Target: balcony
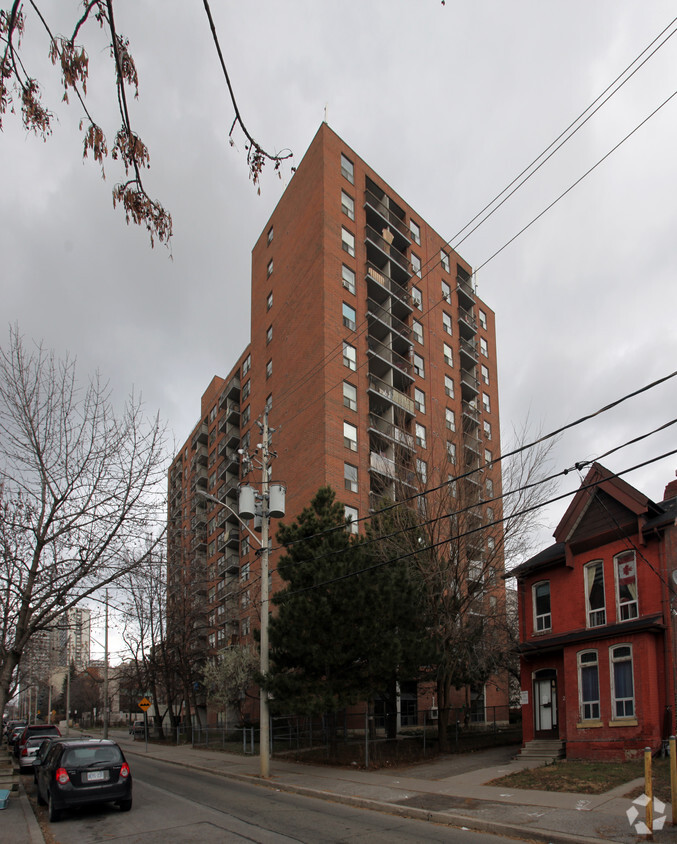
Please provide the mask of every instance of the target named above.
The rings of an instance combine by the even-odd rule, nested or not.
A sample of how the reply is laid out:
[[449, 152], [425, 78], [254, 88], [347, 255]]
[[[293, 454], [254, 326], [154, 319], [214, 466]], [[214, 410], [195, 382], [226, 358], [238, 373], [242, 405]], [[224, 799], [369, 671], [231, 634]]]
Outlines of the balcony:
[[413, 436], [397, 426], [385, 420], [374, 413], [370, 413], [368, 419], [368, 431], [373, 432], [384, 437], [388, 440], [411, 451], [415, 451], [415, 440]]
[[202, 533], [193, 537], [191, 541], [191, 552], [202, 552], [206, 551], [207, 542], [206, 539], [206, 533]]
[[233, 401], [228, 402], [226, 410], [226, 419], [227, 423], [239, 426], [240, 416], [240, 407], [239, 402]]
[[203, 512], [198, 514], [191, 519], [191, 530], [195, 531], [206, 527], [206, 514]]
[[411, 272], [409, 261], [404, 253], [398, 249], [394, 242], [392, 233], [386, 228], [380, 233], [370, 225], [365, 225], [365, 237], [366, 241], [376, 247], [387, 260], [395, 262], [409, 276]]
[[475, 297], [471, 277], [459, 274], [456, 279], [457, 283], [457, 293], [460, 306], [467, 310], [471, 310], [475, 303]]
[[233, 548], [239, 548], [240, 537], [240, 533], [239, 528], [231, 528], [223, 534], [226, 547]]
[[367, 337], [368, 354], [375, 355], [391, 367], [395, 367], [399, 372], [407, 377], [413, 383], [414, 379], [413, 372], [413, 364], [407, 359], [400, 355], [389, 347], [372, 336]]
[[472, 310], [467, 310], [459, 306], [458, 313], [458, 319], [460, 335], [462, 338], [469, 339], [473, 339], [477, 332], [477, 325]]
[[235, 375], [228, 383], [222, 394], [221, 400], [226, 399], [239, 399], [240, 391], [240, 382], [239, 375]]
[[470, 434], [464, 434], [463, 439], [463, 444], [464, 448], [471, 452], [479, 458], [481, 454], [481, 442], [479, 438]]
[[479, 381], [469, 370], [461, 370], [460, 375], [461, 390], [462, 394], [462, 399], [467, 402], [473, 401], [479, 395]]
[[226, 574], [234, 574], [239, 572], [239, 555], [235, 552], [229, 551], [219, 559], [219, 575], [222, 576]]
[[196, 471], [192, 483], [193, 489], [198, 488], [206, 488], [208, 483], [208, 474], [207, 469], [203, 467], [199, 467]]
[[393, 297], [400, 310], [401, 316], [404, 320], [412, 313], [411, 298], [407, 290], [408, 276], [404, 276], [399, 280], [395, 280], [374, 262], [368, 262], [365, 277], [367, 281], [370, 298], [382, 296], [384, 292]]
[[208, 440], [208, 427], [207, 423], [203, 421], [200, 424], [191, 439], [191, 446], [194, 451], [196, 449], [198, 444], [207, 444]]
[[395, 316], [388, 310], [373, 300], [368, 298], [367, 301], [367, 317], [377, 320], [386, 328], [390, 331], [397, 333], [402, 339], [410, 344], [411, 328], [404, 322]]
[[379, 198], [375, 192], [367, 188], [365, 191], [365, 207], [377, 213], [382, 219], [385, 222], [393, 228], [405, 239], [406, 243], [410, 245], [410, 234], [404, 219], [388, 207], [389, 198], [384, 193], [383, 198]]
[[413, 416], [415, 415], [415, 406], [414, 402], [410, 397], [373, 375], [368, 374], [368, 390], [386, 399], [399, 408]]
[[404, 484], [415, 490], [415, 475], [413, 471], [389, 458], [375, 452], [370, 452], [370, 465], [369, 470], [377, 473], [397, 483]]
[[463, 401], [462, 406], [463, 430], [465, 431], [474, 430], [479, 423], [480, 416], [478, 408], [473, 402]]
[[476, 340], [472, 339], [464, 339], [462, 336], [460, 339], [459, 348], [461, 356], [461, 366], [467, 365], [471, 367], [474, 366], [478, 363], [479, 357]]
[[225, 443], [228, 448], [238, 448], [240, 441], [240, 432], [239, 425], [228, 425], [225, 430]]
[[239, 483], [239, 479], [233, 479], [226, 484], [224, 488], [222, 488], [222, 492], [227, 498], [236, 499], [238, 498]]

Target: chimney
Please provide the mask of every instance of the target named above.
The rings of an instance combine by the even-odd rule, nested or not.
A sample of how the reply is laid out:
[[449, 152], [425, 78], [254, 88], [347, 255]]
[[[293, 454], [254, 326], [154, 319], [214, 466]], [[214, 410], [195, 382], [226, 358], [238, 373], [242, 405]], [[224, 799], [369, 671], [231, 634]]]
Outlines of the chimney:
[[[669, 482], [665, 488], [663, 500], [667, 500], [673, 498], [677, 496], [677, 479]], [[677, 472], [675, 472], [675, 473], [677, 477]]]

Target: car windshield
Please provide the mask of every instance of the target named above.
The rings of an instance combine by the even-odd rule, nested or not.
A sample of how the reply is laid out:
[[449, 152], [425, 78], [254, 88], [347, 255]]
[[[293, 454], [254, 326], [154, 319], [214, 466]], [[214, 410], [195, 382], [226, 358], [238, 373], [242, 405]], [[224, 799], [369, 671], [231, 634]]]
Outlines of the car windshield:
[[84, 747], [76, 747], [68, 748], [65, 752], [62, 763], [63, 767], [92, 767], [101, 764], [122, 764], [122, 757], [119, 748], [115, 745], [106, 745], [108, 746]]

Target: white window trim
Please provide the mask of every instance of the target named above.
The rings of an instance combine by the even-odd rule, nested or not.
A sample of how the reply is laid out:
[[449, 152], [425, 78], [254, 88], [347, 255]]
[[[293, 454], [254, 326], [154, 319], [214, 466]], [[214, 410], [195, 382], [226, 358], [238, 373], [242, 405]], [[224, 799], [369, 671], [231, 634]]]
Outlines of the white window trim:
[[[628, 642], [624, 643], [618, 643], [609, 649], [610, 672], [611, 698], [612, 711], [611, 716], [611, 721], [620, 721], [636, 719], [636, 699], [635, 690], [636, 686], [634, 674], [634, 658], [633, 647], [631, 643]], [[615, 673], [614, 666], [616, 662], [630, 662], [631, 667], [632, 685], [632, 698], [617, 698], [615, 687]], [[618, 715], [616, 711], [617, 700], [627, 701], [632, 700], [632, 714]], [[622, 658], [616, 659], [614, 655], [619, 648], [629, 648], [630, 652], [629, 658]]]
[[[600, 720], [601, 712], [601, 690], [599, 666], [599, 652], [595, 649], [587, 649], [577, 653], [577, 676], [578, 690], [579, 718], [581, 722], [596, 722]], [[583, 690], [582, 671], [584, 667], [590, 667], [593, 665], [597, 668], [597, 675], [598, 697], [597, 701], [583, 701]], [[586, 717], [584, 710], [584, 706], [594, 706], [595, 704], [597, 708], [597, 714]], [[582, 663], [582, 655], [590, 653], [594, 653], [596, 658], [595, 662]]]
[[[550, 604], [550, 612], [539, 615], [537, 614], [536, 601], [536, 588], [546, 583], [547, 583], [550, 588], [550, 581], [546, 580], [542, 580], [532, 584], [532, 598], [533, 620], [533, 633], [543, 633], [552, 630], [552, 601]], [[543, 626], [539, 627], [539, 619], [547, 619], [547, 623], [544, 623]], [[552, 597], [549, 587], [549, 593], [551, 599]]]
[[[593, 566], [602, 565], [602, 570], [603, 584], [604, 582], [604, 569], [603, 560], [590, 560], [584, 567], [584, 584], [586, 612], [586, 627], [589, 628], [604, 626], [607, 622], [606, 613], [606, 597], [605, 584], [603, 593], [605, 598], [603, 607], [592, 610], [590, 606], [589, 597], [588, 572]], [[593, 620], [591, 617], [592, 613], [599, 613], [603, 614], [603, 618]]]
[[[615, 555], [613, 560], [614, 566], [614, 580], [616, 608], [616, 620], [619, 622], [631, 621], [639, 617], [637, 567], [637, 554], [629, 549]], [[637, 596], [634, 600], [621, 603], [620, 598], [619, 567], [618, 562], [620, 557], [630, 553], [634, 555], [633, 565], [634, 569], [635, 587], [637, 591]], [[622, 608], [634, 606], [635, 614], [631, 615], [626, 618], [622, 618]]]

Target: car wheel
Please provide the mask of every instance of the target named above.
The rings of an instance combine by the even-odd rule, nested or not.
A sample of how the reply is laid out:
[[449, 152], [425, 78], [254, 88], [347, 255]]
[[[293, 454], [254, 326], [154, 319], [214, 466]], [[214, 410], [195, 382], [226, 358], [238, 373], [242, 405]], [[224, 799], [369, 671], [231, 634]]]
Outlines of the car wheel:
[[132, 806], [132, 798], [126, 800], [121, 800], [118, 804], [121, 811], [126, 812], [131, 810]]
[[60, 810], [55, 808], [53, 802], [52, 793], [49, 794], [48, 811], [49, 822], [57, 822], [60, 818], [61, 814]]

